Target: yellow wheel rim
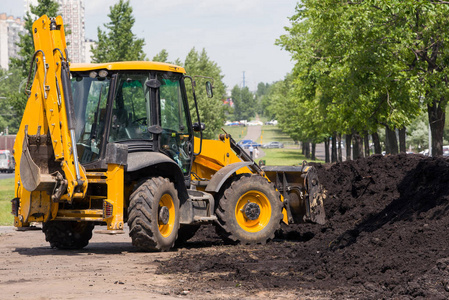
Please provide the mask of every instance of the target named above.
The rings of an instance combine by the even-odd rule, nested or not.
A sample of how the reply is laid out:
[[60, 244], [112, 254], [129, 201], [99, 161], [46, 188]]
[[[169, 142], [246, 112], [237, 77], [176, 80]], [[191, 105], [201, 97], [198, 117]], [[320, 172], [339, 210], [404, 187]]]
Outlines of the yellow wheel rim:
[[[271, 205], [269, 200], [265, 194], [260, 191], [252, 190], [241, 196], [237, 202], [235, 209], [235, 214], [237, 222], [241, 228], [248, 232], [258, 232], [264, 229], [268, 224], [270, 220], [271, 216]], [[257, 208], [256, 203], [259, 209], [259, 213], [249, 218], [246, 213], [247, 212], [246, 208], [248, 204], [249, 205]]]
[[159, 202], [159, 207], [158, 211], [160, 211], [161, 208], [166, 207], [168, 210], [169, 216], [168, 221], [165, 225], [164, 223], [160, 218], [158, 213], [158, 225], [160, 233], [163, 237], [169, 237], [172, 232], [174, 227], [175, 219], [175, 206], [173, 200], [173, 198], [168, 194], [164, 194], [161, 198]]

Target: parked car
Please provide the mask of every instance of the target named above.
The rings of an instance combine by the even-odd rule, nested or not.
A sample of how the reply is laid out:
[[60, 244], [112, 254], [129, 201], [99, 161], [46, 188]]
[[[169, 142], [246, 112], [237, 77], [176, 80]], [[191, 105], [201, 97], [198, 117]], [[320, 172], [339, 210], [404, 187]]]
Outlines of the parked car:
[[238, 122], [234, 121], [235, 122], [227, 121], [226, 121], [224, 125], [227, 126], [237, 126], [242, 125]]
[[256, 142], [251, 141], [250, 143], [246, 143], [240, 146], [243, 147], [241, 148], [247, 149], [252, 145], [255, 149], [257, 146], [257, 148], [261, 147], [261, 144]]
[[242, 147], [244, 145], [250, 143], [254, 142], [253, 141], [249, 139], [245, 140], [242, 140], [237, 143], [238, 145]]
[[284, 148], [284, 144], [280, 142], [274, 142], [276, 141], [272, 142], [262, 145], [262, 148]]
[[0, 172], [6, 172], [10, 173], [14, 172], [15, 168], [15, 162], [14, 158], [12, 154], [9, 150], [0, 150]]
[[277, 125], [278, 123], [278, 121], [276, 120], [272, 120], [267, 122], [266, 121], [265, 125]]
[[429, 149], [426, 149], [418, 153], [426, 156], [429, 156], [430, 152], [429, 154]]
[[263, 125], [263, 122], [259, 121], [251, 121], [246, 124], [249, 126], [258, 126]]

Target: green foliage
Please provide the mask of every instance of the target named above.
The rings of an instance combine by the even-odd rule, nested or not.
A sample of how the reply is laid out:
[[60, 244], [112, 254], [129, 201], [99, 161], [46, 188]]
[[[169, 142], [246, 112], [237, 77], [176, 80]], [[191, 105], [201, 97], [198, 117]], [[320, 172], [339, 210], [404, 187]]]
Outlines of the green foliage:
[[[225, 86], [222, 81], [223, 77], [220, 67], [214, 62], [209, 59], [205, 50], [203, 49], [200, 54], [194, 48], [188, 53], [184, 64], [187, 74], [193, 77], [197, 84], [195, 90], [201, 122], [205, 124], [205, 130], [203, 133], [203, 137], [210, 139], [216, 138], [225, 120], [224, 111], [224, 107], [221, 101], [225, 94]], [[204, 76], [213, 78], [214, 92], [214, 98], [207, 98], [205, 85], [206, 79], [194, 76]], [[191, 90], [191, 85], [186, 81], [187, 94], [189, 98], [190, 110], [192, 117], [192, 122], [197, 122], [196, 113], [194, 108]]]
[[167, 62], [168, 58], [168, 53], [166, 49], [162, 49], [158, 54], [153, 57], [152, 61], [159, 62]]
[[[5, 132], [5, 128], [8, 127], [9, 134], [16, 134], [19, 128], [21, 119], [26, 103], [27, 96], [23, 93], [24, 89], [25, 83], [20, 70], [11, 68], [8, 71], [0, 70], [0, 132]], [[22, 93], [19, 93], [19, 88], [22, 83]]]
[[234, 103], [234, 117], [238, 120], [249, 120], [255, 116], [257, 107], [256, 103], [256, 99], [254, 94], [250, 92], [248, 87], [241, 88], [237, 85], [235, 85], [231, 92], [231, 97]]
[[[335, 132], [345, 133], [358, 132], [374, 132], [381, 126], [401, 128], [410, 124], [423, 108], [433, 108], [429, 113], [433, 131], [442, 131], [441, 122], [444, 118], [444, 110], [448, 95], [446, 66], [449, 61], [446, 38], [449, 27], [449, 20], [445, 17], [449, 11], [449, 6], [436, 1], [375, 1], [346, 2], [331, 0], [306, 0], [296, 6], [296, 14], [290, 18], [291, 26], [286, 29], [287, 33], [278, 39], [277, 44], [292, 53], [293, 59], [297, 62], [293, 71], [292, 91], [285, 102], [299, 109], [297, 124], [287, 124], [303, 138], [313, 139], [320, 135], [330, 135]], [[292, 120], [283, 116], [281, 124]], [[435, 139], [442, 141], [442, 136], [435, 135]]]
[[135, 19], [132, 15], [133, 10], [128, 1], [120, 0], [119, 2], [110, 8], [110, 12], [108, 15], [110, 22], [104, 25], [108, 31], [102, 31], [98, 26], [98, 45], [91, 48], [92, 54], [92, 60], [97, 63], [102, 62], [122, 61], [145, 60], [145, 54], [143, 50], [144, 43], [145, 45], [144, 39], [137, 39], [135, 35], [132, 32], [132, 28], [135, 22]]
[[269, 92], [270, 88], [270, 84], [260, 82], [257, 87], [256, 95], [257, 107], [257, 113], [260, 115], [271, 117], [272, 116], [267, 115], [266, 108], [269, 104], [269, 101], [267, 96]]

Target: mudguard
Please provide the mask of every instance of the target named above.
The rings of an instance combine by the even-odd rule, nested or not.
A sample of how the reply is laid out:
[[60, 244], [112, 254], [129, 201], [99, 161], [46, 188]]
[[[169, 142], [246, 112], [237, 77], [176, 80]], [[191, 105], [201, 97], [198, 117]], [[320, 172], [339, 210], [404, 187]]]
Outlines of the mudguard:
[[127, 167], [126, 172], [132, 172], [137, 171], [146, 167], [163, 163], [168, 163], [168, 164], [178, 168], [180, 173], [182, 174], [181, 170], [180, 170], [178, 165], [171, 159], [165, 155], [161, 153], [155, 152], [132, 152], [128, 154], [127, 163]]
[[226, 180], [235, 172], [240, 169], [254, 164], [254, 162], [250, 161], [245, 161], [243, 162], [239, 162], [230, 164], [216, 172], [210, 181], [205, 190], [207, 192], [218, 192]]

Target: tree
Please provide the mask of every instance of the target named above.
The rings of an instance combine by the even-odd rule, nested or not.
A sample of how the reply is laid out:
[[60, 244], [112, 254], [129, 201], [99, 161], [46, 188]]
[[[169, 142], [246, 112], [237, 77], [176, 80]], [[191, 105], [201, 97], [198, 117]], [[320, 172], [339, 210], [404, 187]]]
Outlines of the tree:
[[442, 149], [445, 108], [448, 96], [447, 75], [448, 51], [446, 45], [446, 33], [449, 28], [449, 21], [444, 16], [449, 12], [449, 6], [444, 1], [406, 0], [383, 1], [371, 0], [354, 2], [327, 0], [309, 0], [297, 5], [295, 15], [290, 18], [292, 25], [276, 43], [292, 53], [295, 64], [296, 75], [295, 87], [300, 93], [297, 102], [305, 103], [305, 96], [317, 98], [314, 106], [302, 106], [306, 110], [320, 110], [325, 124], [319, 124], [320, 133], [325, 134], [336, 132], [345, 134], [374, 133], [381, 127], [386, 127], [390, 132], [398, 128], [401, 132], [425, 107], [432, 129], [434, 154], [441, 154]]
[[267, 103], [267, 96], [269, 92], [270, 88], [270, 84], [261, 82], [257, 85], [256, 97], [257, 107], [257, 113], [265, 116], [266, 111], [265, 110], [269, 103]]
[[248, 87], [241, 88], [237, 85], [235, 85], [231, 92], [231, 97], [234, 103], [234, 115], [237, 120], [249, 120], [250, 118], [255, 116], [256, 110], [256, 99], [254, 94], [250, 92]]
[[122, 61], [143, 60], [145, 59], [145, 54], [142, 47], [145, 45], [144, 39], [138, 39], [132, 32], [132, 28], [135, 22], [135, 19], [132, 15], [133, 10], [128, 1], [120, 0], [118, 3], [111, 7], [108, 16], [110, 18], [110, 22], [104, 25], [107, 30], [103, 32], [98, 26], [98, 45], [95, 47], [91, 47], [92, 55], [92, 61], [97, 63], [102, 62]]
[[[184, 66], [188, 75], [193, 77], [197, 84], [195, 90], [196, 93], [201, 122], [205, 124], [205, 130], [203, 133], [203, 137], [210, 139], [217, 138], [220, 129], [223, 125], [225, 119], [224, 112], [224, 107], [222, 101], [225, 95], [225, 86], [222, 81], [223, 77], [220, 67], [214, 62], [209, 59], [204, 48], [199, 54], [193, 47], [186, 57]], [[205, 83], [206, 79], [199, 77], [195, 77], [195, 75], [204, 76], [213, 78], [214, 94], [214, 98], [208, 98], [206, 94]], [[192, 117], [192, 121], [196, 122], [196, 113], [193, 104], [193, 99], [189, 99], [190, 109]], [[186, 80], [186, 86], [188, 91], [191, 91], [191, 86], [190, 86]], [[191, 96], [191, 92], [186, 93]]]
[[153, 57], [152, 61], [159, 62], [167, 62], [168, 58], [168, 53], [166, 49], [162, 49], [158, 54]]
[[0, 70], [0, 132], [5, 132], [5, 128], [8, 127], [9, 134], [13, 134], [17, 133], [26, 102], [26, 96], [23, 92], [19, 93], [19, 88], [22, 81], [21, 71], [16, 69], [10, 68], [8, 71]]

